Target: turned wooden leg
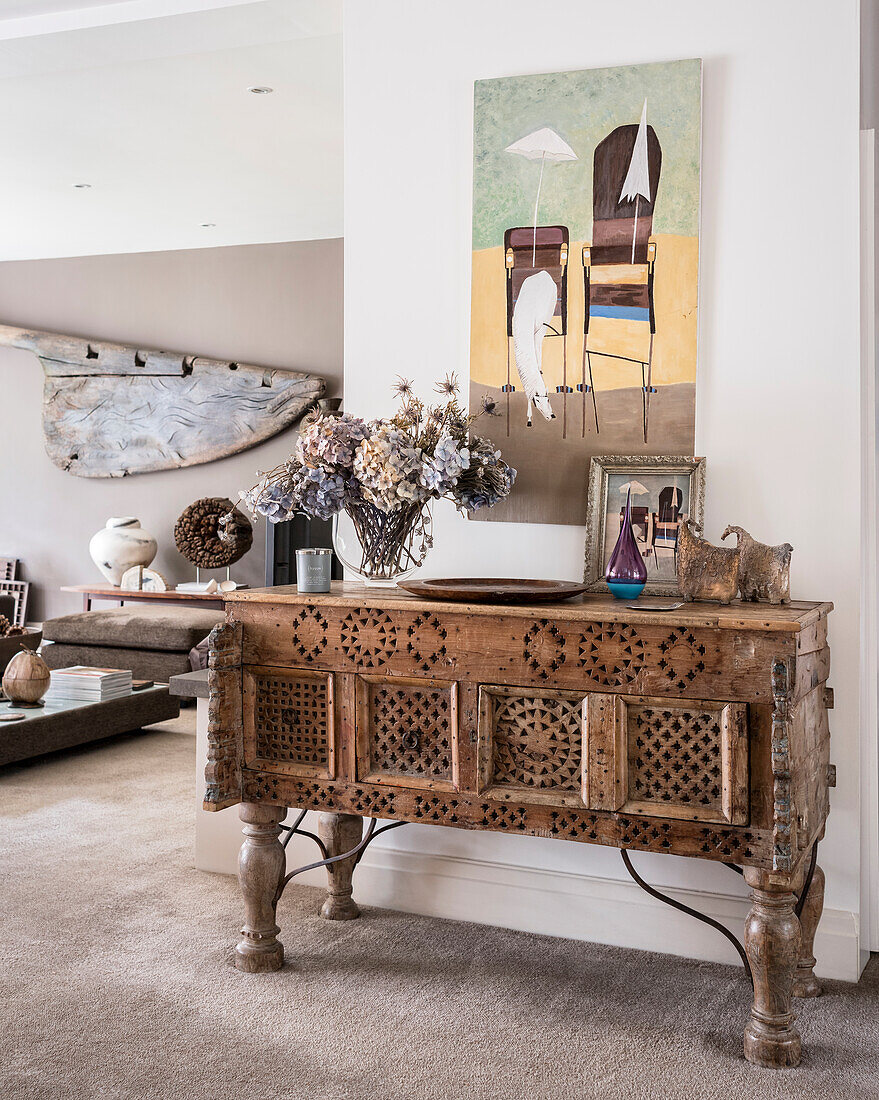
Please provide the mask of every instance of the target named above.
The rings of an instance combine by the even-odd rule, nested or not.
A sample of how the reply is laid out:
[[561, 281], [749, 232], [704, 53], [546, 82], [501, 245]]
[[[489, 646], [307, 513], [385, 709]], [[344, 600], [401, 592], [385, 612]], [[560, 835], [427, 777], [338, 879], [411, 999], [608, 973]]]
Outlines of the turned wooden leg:
[[[327, 867], [328, 893], [321, 910], [321, 916], [330, 920], [350, 920], [360, 916], [360, 911], [352, 897], [352, 879], [356, 856], [348, 860], [342, 860]], [[325, 845], [330, 856], [340, 855], [356, 847], [362, 837], [362, 818], [356, 815], [324, 812], [319, 815], [318, 834]]]
[[[815, 933], [823, 911], [825, 878], [822, 868], [816, 865], [807, 896], [800, 915], [801, 938], [800, 955], [795, 975], [792, 992], [794, 997], [803, 998], [816, 997], [822, 994], [822, 987], [815, 975], [813, 969], [816, 962], [813, 951]], [[808, 867], [807, 860], [794, 884], [795, 893], [800, 897]]]
[[751, 891], [752, 907], [745, 925], [745, 945], [754, 981], [754, 995], [750, 1018], [744, 1033], [744, 1051], [746, 1059], [755, 1064], [768, 1067], [796, 1066], [801, 1057], [801, 1041], [791, 1010], [791, 989], [800, 951], [800, 926], [794, 910], [796, 900], [789, 883], [782, 885], [773, 881], [771, 872], [746, 866], [744, 874]]
[[238, 867], [239, 881], [245, 905], [245, 923], [241, 930], [242, 938], [236, 948], [235, 964], [238, 969], [251, 973], [259, 973], [281, 969], [284, 956], [283, 946], [276, 938], [280, 930], [275, 919], [279, 885], [285, 869], [285, 850], [278, 839], [280, 832], [279, 824], [287, 814], [287, 807], [242, 802], [239, 809], [245, 840], [240, 850]]

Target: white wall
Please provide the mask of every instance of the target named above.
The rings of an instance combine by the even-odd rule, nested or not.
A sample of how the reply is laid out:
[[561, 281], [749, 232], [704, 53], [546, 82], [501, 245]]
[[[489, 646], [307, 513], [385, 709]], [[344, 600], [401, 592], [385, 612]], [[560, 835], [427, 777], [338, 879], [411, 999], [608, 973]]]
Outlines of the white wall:
[[[833, 757], [839, 778], [822, 857], [839, 952], [823, 939], [823, 969], [851, 979], [857, 971], [857, 916], [859, 909], [859, 605], [858, 8], [857, 0], [743, 0], [729, 8], [694, 0], [636, 0], [611, 6], [598, 0], [448, 0], [421, 6], [400, 0], [347, 2], [344, 28], [345, 120], [346, 408], [371, 416], [389, 409], [391, 380], [398, 373], [414, 376], [423, 393], [448, 369], [468, 372], [472, 108], [472, 84], [476, 78], [697, 57], [705, 59], [697, 452], [708, 456], [707, 534], [716, 540], [725, 523], [738, 522], [769, 542], [792, 541], [794, 597], [832, 600]], [[361, 891], [376, 897], [383, 863], [406, 864], [392, 849], [433, 854], [432, 868], [453, 866], [446, 856], [489, 865], [468, 888], [471, 917], [497, 896], [486, 882], [517, 863], [563, 875], [616, 879], [622, 872], [616, 851], [568, 843], [411, 826], [390, 835], [384, 851], [360, 867]], [[584, 534], [579, 528], [465, 523], [447, 508], [436, 517], [436, 547], [428, 564], [430, 574], [580, 575]], [[642, 855], [638, 866], [655, 882], [730, 894], [742, 891], [727, 870], [701, 862]], [[614, 890], [604, 920], [581, 928], [582, 937], [655, 945], [652, 910], [628, 904], [629, 892]], [[565, 892], [557, 892], [536, 911], [512, 902], [489, 919], [556, 932], [567, 927]], [[427, 874], [405, 895], [405, 906], [439, 914], [456, 913], [451, 880]], [[686, 953], [693, 933], [681, 917], [679, 950]]]

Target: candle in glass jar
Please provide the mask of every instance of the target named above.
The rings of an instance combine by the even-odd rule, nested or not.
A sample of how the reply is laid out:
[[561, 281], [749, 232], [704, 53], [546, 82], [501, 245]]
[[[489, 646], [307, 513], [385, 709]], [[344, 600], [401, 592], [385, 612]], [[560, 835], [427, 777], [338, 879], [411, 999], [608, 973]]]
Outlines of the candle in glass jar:
[[296, 550], [297, 572], [297, 592], [302, 593], [326, 593], [330, 591], [332, 560], [332, 551], [327, 548], [305, 548]]

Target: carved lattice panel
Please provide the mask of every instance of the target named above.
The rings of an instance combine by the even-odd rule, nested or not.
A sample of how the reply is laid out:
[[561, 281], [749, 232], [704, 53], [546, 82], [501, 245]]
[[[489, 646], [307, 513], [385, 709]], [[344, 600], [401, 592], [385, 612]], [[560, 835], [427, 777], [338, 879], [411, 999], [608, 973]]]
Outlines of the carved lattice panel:
[[245, 733], [246, 755], [271, 768], [295, 774], [331, 777], [333, 772], [333, 701], [332, 674], [264, 668], [247, 669], [245, 689]]
[[405, 779], [404, 785], [449, 789], [455, 785], [455, 765], [457, 717], [457, 684], [438, 680], [380, 679], [361, 677], [357, 683], [357, 707], [358, 775], [379, 782]]
[[630, 698], [625, 700], [621, 711], [626, 752], [626, 811], [674, 817], [685, 817], [695, 821], [733, 821], [739, 824], [747, 819], [748, 792], [746, 708], [740, 704], [699, 703], [683, 705], [663, 699]]
[[585, 693], [544, 689], [511, 688], [482, 686], [480, 690], [479, 744], [481, 781], [484, 789], [497, 795], [514, 791], [522, 798], [537, 795], [540, 801], [556, 800], [570, 804], [582, 805], [582, 769], [584, 745]]

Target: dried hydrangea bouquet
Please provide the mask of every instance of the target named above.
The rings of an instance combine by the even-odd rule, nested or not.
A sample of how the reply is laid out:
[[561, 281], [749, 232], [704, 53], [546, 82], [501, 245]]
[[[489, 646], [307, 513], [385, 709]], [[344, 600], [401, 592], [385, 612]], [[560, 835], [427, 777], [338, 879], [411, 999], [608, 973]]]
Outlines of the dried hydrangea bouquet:
[[[389, 586], [422, 564], [432, 544], [430, 502], [442, 498], [451, 499], [463, 513], [492, 506], [509, 495], [516, 474], [489, 440], [471, 434], [471, 426], [479, 414], [469, 416], [458, 404], [458, 384], [453, 374], [436, 386], [446, 403], [428, 406], [414, 395], [411, 383], [401, 378], [395, 387], [400, 406], [394, 418], [368, 421], [347, 414], [310, 416], [304, 422], [295, 453], [285, 463], [262, 475], [255, 486], [239, 495], [251, 512], [274, 522], [286, 521], [299, 511], [324, 520], [333, 517], [335, 547], [343, 563], [371, 584]], [[340, 537], [339, 513], [347, 514], [354, 529], [357, 550], [353, 556], [345, 552], [350, 540]]]

